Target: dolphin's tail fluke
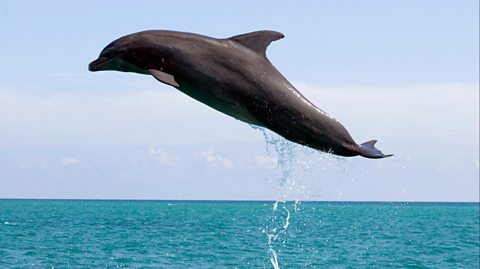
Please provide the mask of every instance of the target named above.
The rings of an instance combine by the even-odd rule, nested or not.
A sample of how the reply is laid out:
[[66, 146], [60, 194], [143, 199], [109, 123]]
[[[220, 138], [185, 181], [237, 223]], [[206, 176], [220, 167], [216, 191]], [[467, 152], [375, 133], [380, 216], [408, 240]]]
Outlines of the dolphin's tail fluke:
[[386, 155], [376, 148], [374, 146], [377, 141], [378, 140], [372, 140], [367, 142], [360, 144], [362, 145], [357, 146], [356, 151], [358, 154], [364, 157], [369, 158], [376, 159], [390, 157], [394, 155], [392, 154]]

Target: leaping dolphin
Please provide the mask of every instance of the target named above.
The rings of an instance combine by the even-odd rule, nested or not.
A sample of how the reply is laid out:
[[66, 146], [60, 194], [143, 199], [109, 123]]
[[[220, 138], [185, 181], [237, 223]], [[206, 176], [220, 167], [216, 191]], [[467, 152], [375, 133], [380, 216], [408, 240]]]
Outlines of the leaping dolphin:
[[354, 141], [344, 126], [305, 98], [271, 63], [266, 56], [266, 49], [270, 43], [284, 37], [282, 33], [271, 31], [260, 31], [239, 35], [224, 39], [219, 39], [191, 33], [160, 30], [150, 30], [127, 35], [112, 42], [103, 49], [97, 59], [89, 64], [89, 71], [113, 70], [151, 75], [159, 81], [174, 87], [193, 98], [223, 113], [250, 124], [270, 129], [289, 140], [312, 148], [342, 156], [361, 156], [369, 158], [380, 158], [389, 157], [374, 147], [376, 140], [372, 140], [359, 145]]

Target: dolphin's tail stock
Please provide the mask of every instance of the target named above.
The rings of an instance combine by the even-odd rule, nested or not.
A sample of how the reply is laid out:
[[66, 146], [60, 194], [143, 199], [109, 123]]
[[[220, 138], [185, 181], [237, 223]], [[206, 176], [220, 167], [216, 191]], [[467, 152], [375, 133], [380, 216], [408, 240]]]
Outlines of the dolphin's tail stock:
[[378, 140], [372, 140], [361, 144], [357, 146], [356, 151], [358, 154], [364, 157], [369, 158], [376, 159], [390, 157], [394, 154], [390, 154], [386, 155], [376, 148], [374, 146], [377, 141]]

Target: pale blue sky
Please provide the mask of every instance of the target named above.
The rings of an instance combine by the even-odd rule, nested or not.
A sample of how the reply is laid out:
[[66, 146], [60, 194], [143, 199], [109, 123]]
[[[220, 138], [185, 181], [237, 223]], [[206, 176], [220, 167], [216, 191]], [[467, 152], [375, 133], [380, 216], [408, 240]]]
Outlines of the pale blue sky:
[[[312, 1], [285, 3], [277, 1], [146, 1], [131, 3], [123, 1], [0, 1], [1, 50], [0, 80], [0, 198], [119, 198], [142, 199], [274, 199], [279, 198], [334, 200], [391, 200], [478, 201], [479, 152], [478, 147], [479, 1]], [[262, 133], [204, 106], [147, 76], [114, 72], [88, 73], [87, 66], [109, 42], [123, 35], [146, 29], [165, 29], [194, 32], [217, 37], [226, 37], [255, 30], [268, 29], [283, 32], [287, 37], [270, 45], [267, 54], [274, 65], [309, 98], [344, 124], [358, 143], [378, 138], [378, 147], [397, 156], [384, 160], [375, 160], [334, 158], [298, 148], [291, 152], [294, 162], [276, 169], [277, 157], [273, 150], [268, 156]], [[282, 185], [278, 180], [286, 168], [291, 174], [292, 180]]]

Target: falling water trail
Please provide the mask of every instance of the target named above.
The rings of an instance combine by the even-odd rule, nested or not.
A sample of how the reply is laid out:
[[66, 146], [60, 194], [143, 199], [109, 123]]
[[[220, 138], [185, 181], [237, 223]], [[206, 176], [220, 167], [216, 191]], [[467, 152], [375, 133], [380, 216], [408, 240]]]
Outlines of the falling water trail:
[[[268, 249], [270, 256], [270, 261], [272, 264], [273, 268], [277, 269], [281, 268], [279, 266], [277, 250], [275, 248], [276, 242], [278, 242], [281, 236], [286, 235], [288, 228], [290, 224], [291, 213], [287, 206], [287, 202], [284, 200], [282, 201], [278, 200], [273, 204], [272, 218], [269, 225], [267, 225], [267, 231], [266, 231], [268, 242]], [[286, 216], [283, 216], [281, 212], [286, 213]], [[281, 208], [278, 209], [279, 204], [281, 204]], [[285, 241], [283, 241], [283, 245], [285, 245]]]
[[[272, 214], [268, 223], [265, 231], [268, 241], [268, 250], [270, 257], [270, 261], [274, 269], [280, 269], [277, 252], [276, 247], [277, 242], [281, 242], [285, 248], [285, 238], [282, 242], [281, 237], [286, 235], [289, 227], [292, 216], [292, 211], [287, 207], [289, 206], [288, 199], [291, 193], [296, 191], [296, 183], [295, 178], [291, 174], [294, 168], [295, 152], [297, 145], [294, 144], [282, 138], [282, 137], [267, 133], [266, 129], [253, 126], [253, 128], [261, 131], [266, 141], [266, 150], [268, 155], [270, 155], [270, 151], [269, 146], [273, 146], [278, 157], [276, 168], [281, 170], [281, 175], [278, 183], [280, 188], [284, 186], [285, 190], [281, 198], [276, 200], [273, 205]], [[293, 212], [297, 212], [299, 207], [299, 201], [297, 198], [294, 203], [294, 208]]]
[[275, 269], [280, 268], [279, 259], [281, 255], [282, 249], [286, 249], [287, 240], [289, 233], [295, 232], [291, 227], [292, 220], [295, 219], [295, 215], [300, 212], [301, 203], [300, 200], [308, 200], [310, 191], [300, 182], [305, 179], [310, 175], [317, 179], [332, 165], [345, 173], [343, 165], [343, 159], [330, 154], [326, 154], [310, 148], [298, 145], [285, 139], [280, 136], [261, 127], [251, 126], [256, 130], [261, 131], [266, 141], [266, 151], [269, 156], [276, 154], [276, 168], [280, 173], [278, 180], [277, 186], [282, 195], [274, 202], [271, 214], [267, 222], [264, 232], [267, 236], [268, 242], [268, 250], [270, 262]]

